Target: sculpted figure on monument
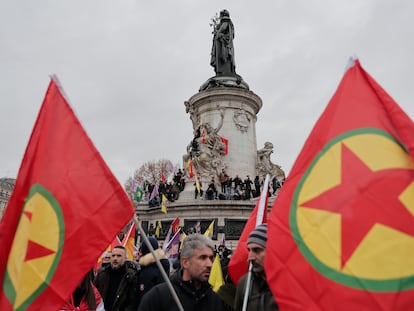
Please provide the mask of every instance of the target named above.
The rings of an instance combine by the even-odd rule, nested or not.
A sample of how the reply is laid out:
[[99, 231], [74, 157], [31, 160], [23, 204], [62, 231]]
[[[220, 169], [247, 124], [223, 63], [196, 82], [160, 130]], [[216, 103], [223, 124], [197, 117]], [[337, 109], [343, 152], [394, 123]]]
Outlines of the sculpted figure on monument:
[[280, 166], [272, 163], [270, 158], [272, 153], [273, 153], [273, 144], [269, 142], [265, 142], [264, 147], [261, 149], [257, 151], [257, 164], [256, 168], [257, 172], [257, 175], [266, 176], [264, 175], [269, 174], [271, 177], [275, 176], [279, 179], [283, 180], [285, 178], [285, 174], [283, 170], [282, 170]]
[[221, 10], [220, 15], [218, 22], [214, 23], [213, 38], [213, 42], [211, 54], [211, 59], [210, 64], [214, 69], [217, 75], [236, 75], [235, 68], [234, 48], [233, 44], [234, 34], [234, 27], [227, 10]]
[[187, 147], [187, 154], [185, 157], [184, 161], [191, 159], [196, 172], [198, 174], [204, 179], [217, 176], [221, 172], [224, 167], [222, 157], [225, 153], [225, 144], [221, 141], [221, 137], [217, 134], [223, 125], [224, 111], [220, 109], [220, 120], [218, 125], [215, 129], [207, 121], [196, 128], [194, 137], [190, 144]]

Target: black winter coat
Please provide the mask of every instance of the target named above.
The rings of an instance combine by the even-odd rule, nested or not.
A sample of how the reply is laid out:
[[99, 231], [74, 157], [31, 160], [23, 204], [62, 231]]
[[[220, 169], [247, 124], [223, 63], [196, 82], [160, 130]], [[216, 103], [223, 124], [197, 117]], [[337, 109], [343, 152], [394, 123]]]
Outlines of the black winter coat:
[[[172, 276], [171, 281], [175, 291], [185, 311], [224, 311], [224, 307], [220, 298], [212, 289], [208, 283], [204, 284], [199, 290], [195, 289], [191, 281], [182, 281], [182, 271], [180, 270]], [[156, 286], [146, 293], [142, 299], [138, 311], [174, 311], [179, 310], [172, 296], [166, 283], [163, 283]]]
[[[126, 260], [125, 264], [126, 272], [124, 276], [121, 280], [117, 291], [115, 301], [114, 299], [112, 310], [107, 309], [107, 307], [105, 304], [105, 311], [136, 311], [138, 306], [138, 298], [137, 294], [138, 286], [138, 264]], [[104, 305], [107, 299], [108, 295], [110, 279], [110, 273], [112, 269], [110, 265], [103, 268], [97, 275], [94, 282], [95, 285], [99, 291], [104, 301]]]
[[[165, 281], [151, 252], [139, 258], [139, 264], [141, 269], [138, 278], [138, 291], [139, 301], [141, 300], [142, 296], [152, 288], [157, 285]], [[168, 276], [170, 272], [170, 265], [169, 261], [166, 257], [162, 249], [156, 249], [155, 252], [156, 255], [162, 265], [164, 270]]]

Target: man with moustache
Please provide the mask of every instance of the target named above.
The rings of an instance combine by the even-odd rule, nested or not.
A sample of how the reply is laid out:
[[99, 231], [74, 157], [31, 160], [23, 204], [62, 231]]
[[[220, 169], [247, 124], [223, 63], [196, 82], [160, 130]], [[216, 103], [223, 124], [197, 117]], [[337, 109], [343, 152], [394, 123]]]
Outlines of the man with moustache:
[[[184, 310], [211, 311], [223, 311], [223, 304], [220, 298], [212, 289], [208, 282], [214, 258], [214, 245], [211, 239], [201, 234], [192, 234], [187, 236], [183, 243], [180, 260], [181, 264], [181, 268], [171, 277], [171, 283], [181, 303]], [[172, 311], [179, 310], [171, 293], [166, 282], [156, 286], [144, 295], [139, 306], [139, 311]]]
[[[247, 311], [278, 311], [279, 309], [266, 281], [264, 266], [264, 260], [266, 253], [267, 231], [267, 224], [262, 224], [258, 226], [251, 232], [247, 241], [248, 257], [248, 261], [252, 263], [252, 276], [247, 305]], [[239, 281], [237, 286], [234, 306], [234, 310], [238, 311], [242, 310], [245, 293], [248, 274], [245, 274]]]
[[136, 311], [138, 304], [138, 272], [137, 265], [134, 263], [126, 260], [127, 257], [126, 248], [120, 245], [114, 247], [112, 251], [110, 264], [98, 272], [94, 282], [103, 299], [106, 311]]

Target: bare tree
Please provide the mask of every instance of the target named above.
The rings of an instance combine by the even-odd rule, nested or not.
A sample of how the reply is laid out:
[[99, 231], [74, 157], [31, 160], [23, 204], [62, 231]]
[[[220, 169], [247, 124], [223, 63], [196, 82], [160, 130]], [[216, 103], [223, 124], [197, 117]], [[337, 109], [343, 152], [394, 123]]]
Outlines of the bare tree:
[[129, 177], [124, 186], [125, 186], [126, 191], [132, 199], [134, 196], [134, 192], [137, 186], [142, 187], [146, 183], [159, 184], [164, 176], [165, 180], [167, 181], [172, 179], [174, 174], [178, 170], [179, 166], [178, 164], [174, 165], [170, 160], [165, 159], [161, 159], [157, 161], [149, 161], [145, 163], [135, 171], [132, 177]]

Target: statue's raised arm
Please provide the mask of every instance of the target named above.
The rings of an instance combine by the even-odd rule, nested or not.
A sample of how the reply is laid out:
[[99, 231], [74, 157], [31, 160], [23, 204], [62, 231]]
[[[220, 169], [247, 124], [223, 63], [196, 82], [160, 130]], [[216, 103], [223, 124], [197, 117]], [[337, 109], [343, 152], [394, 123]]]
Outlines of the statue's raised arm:
[[214, 68], [216, 75], [223, 75], [232, 76], [236, 75], [235, 68], [235, 62], [233, 41], [234, 37], [234, 27], [229, 14], [228, 10], [221, 10], [218, 22], [214, 25], [213, 38], [213, 42], [211, 54], [211, 58], [210, 65]]

